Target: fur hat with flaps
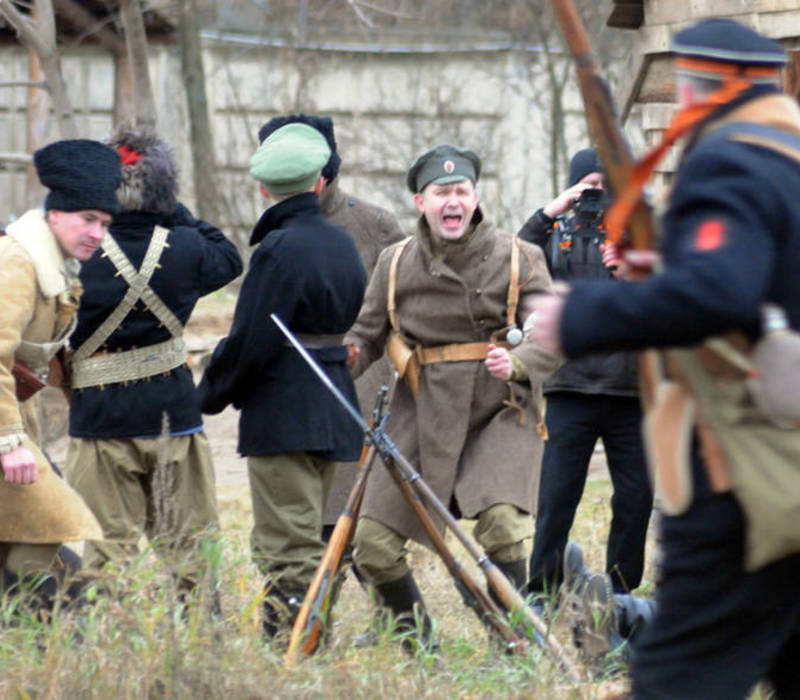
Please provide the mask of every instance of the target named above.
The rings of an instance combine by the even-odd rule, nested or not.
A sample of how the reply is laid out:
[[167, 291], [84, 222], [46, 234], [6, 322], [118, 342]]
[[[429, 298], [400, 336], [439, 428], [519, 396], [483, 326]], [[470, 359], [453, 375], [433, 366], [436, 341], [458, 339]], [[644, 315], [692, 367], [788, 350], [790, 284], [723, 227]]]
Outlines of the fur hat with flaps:
[[177, 171], [171, 148], [150, 129], [138, 127], [122, 127], [108, 138], [108, 144], [119, 153], [122, 165], [123, 180], [116, 193], [123, 211], [137, 211], [169, 215], [173, 214], [177, 203], [178, 186]]

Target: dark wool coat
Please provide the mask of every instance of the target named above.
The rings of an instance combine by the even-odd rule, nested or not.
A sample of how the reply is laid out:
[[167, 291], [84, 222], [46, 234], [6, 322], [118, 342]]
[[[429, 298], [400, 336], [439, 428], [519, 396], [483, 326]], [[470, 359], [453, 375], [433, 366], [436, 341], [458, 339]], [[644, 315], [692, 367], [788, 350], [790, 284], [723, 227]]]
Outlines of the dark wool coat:
[[[474, 517], [493, 504], [509, 503], [529, 513], [535, 511], [542, 444], [537, 428], [542, 382], [558, 366], [558, 360], [527, 340], [513, 350], [529, 371], [529, 381], [505, 383], [492, 377], [482, 360], [431, 364], [421, 369], [419, 395], [416, 402], [405, 384], [399, 384], [392, 405], [388, 431], [398, 448], [420, 471], [425, 480], [445, 504], [454, 504], [464, 517]], [[449, 246], [443, 260], [432, 255], [429, 229], [422, 218], [416, 236], [403, 252], [398, 268], [396, 297], [398, 325], [406, 337], [426, 347], [489, 340], [492, 333], [506, 327], [506, 305], [510, 273], [512, 237], [495, 229], [476, 212], [477, 227], [468, 242]], [[387, 294], [390, 266], [396, 245], [382, 252], [372, 277], [359, 318], [348, 337], [362, 349], [353, 371], [356, 375], [382, 355], [390, 326], [387, 310]], [[425, 536], [385, 469], [378, 465], [370, 477], [361, 513], [386, 524], [402, 534], [424, 542]], [[521, 310], [527, 295], [552, 288], [541, 249], [523, 242], [520, 260]], [[520, 412], [506, 403], [511, 391], [524, 410], [525, 423], [520, 425]]]
[[[235, 247], [217, 227], [193, 217], [185, 207], [179, 204], [174, 215], [169, 216], [140, 212], [125, 212], [115, 216], [109, 231], [136, 269], [141, 265], [156, 225], [170, 229], [165, 247], [149, 285], [184, 325], [187, 321], [199, 298], [220, 288], [242, 273], [242, 261]], [[185, 364], [165, 374], [125, 384], [119, 383], [103, 387], [90, 387], [72, 392], [70, 406], [70, 436], [79, 438], [102, 439], [158, 436], [162, 432], [162, 413], [167, 412], [171, 433], [202, 427], [202, 419], [195, 395], [195, 386], [190, 369]], [[73, 348], [79, 347], [119, 304], [129, 287], [108, 258], [98, 253], [82, 265], [80, 278], [85, 290], [78, 316], [78, 325], [70, 341]], [[110, 352], [129, 350], [159, 343], [170, 339], [171, 334], [140, 300], [101, 349]]]
[[[405, 238], [394, 215], [386, 210], [346, 194], [339, 189], [338, 180], [334, 180], [326, 185], [320, 197], [322, 215], [327, 222], [345, 229], [354, 241], [368, 277], [371, 275], [381, 251], [387, 246]], [[326, 501], [323, 519], [324, 524], [334, 524], [343, 510], [358, 472], [358, 462], [342, 462], [337, 464], [334, 478]], [[373, 408], [378, 390], [389, 381], [390, 365], [386, 357], [375, 363], [358, 378], [355, 383], [359, 403], [367, 415]]]
[[[358, 458], [363, 442], [363, 432], [269, 318], [273, 312], [296, 334], [345, 334], [358, 315], [367, 279], [355, 246], [345, 230], [329, 224], [322, 218], [317, 195], [308, 192], [290, 197], [266, 210], [254, 229], [250, 242], [256, 247], [238, 299], [231, 331], [217, 346], [199, 387], [203, 412], [217, 413], [230, 403], [241, 410], [239, 429], [239, 452], [244, 456], [279, 454], [298, 451], [314, 452], [327, 459], [353, 460]], [[355, 387], [346, 365], [347, 349], [342, 345], [311, 351], [338, 389], [356, 406]]]

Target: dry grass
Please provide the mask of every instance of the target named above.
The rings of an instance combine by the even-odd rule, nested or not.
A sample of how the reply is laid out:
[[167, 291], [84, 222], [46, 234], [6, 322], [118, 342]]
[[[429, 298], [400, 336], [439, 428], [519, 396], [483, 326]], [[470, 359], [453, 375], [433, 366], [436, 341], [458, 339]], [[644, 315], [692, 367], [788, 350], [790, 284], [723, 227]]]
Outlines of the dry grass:
[[[571, 684], [537, 647], [526, 657], [508, 657], [489, 644], [486, 633], [471, 611], [462, 606], [444, 568], [428, 550], [412, 546], [411, 560], [441, 641], [441, 652], [436, 656], [408, 657], [387, 634], [372, 648], [355, 648], [350, 642], [371, 620], [370, 601], [350, 576], [337, 605], [331, 643], [320, 653], [285, 671], [281, 651], [264, 642], [259, 635], [258, 610], [261, 579], [249, 561], [250, 499], [245, 485], [221, 485], [219, 492], [224, 539], [218, 544], [207, 543], [203, 555], [211, 568], [218, 568], [223, 614], [218, 620], [204, 612], [212, 591], [207, 580], [186, 613], [178, 606], [170, 572], [175, 570], [175, 561], [165, 566], [149, 551], [125, 571], [109, 571], [101, 583], [107, 591], [79, 612], [57, 611], [50, 624], [16, 614], [13, 602], [0, 612], [0, 698], [33, 698], [293, 698], [539, 698], [546, 699], [626, 697], [626, 679]], [[590, 566], [602, 565], [608, 518], [609, 483], [604, 477], [591, 479], [578, 516], [575, 537], [584, 547]], [[570, 636], [557, 623], [555, 632], [567, 648]]]

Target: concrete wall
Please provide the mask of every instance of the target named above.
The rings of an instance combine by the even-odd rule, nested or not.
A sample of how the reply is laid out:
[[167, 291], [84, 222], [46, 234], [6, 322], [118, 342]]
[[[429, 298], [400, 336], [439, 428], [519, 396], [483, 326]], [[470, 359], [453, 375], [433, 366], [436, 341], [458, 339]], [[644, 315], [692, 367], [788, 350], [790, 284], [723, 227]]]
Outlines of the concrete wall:
[[[243, 239], [264, 206], [248, 173], [248, 159], [257, 146], [257, 129], [271, 116], [298, 110], [333, 116], [343, 164], [340, 178], [343, 189], [392, 209], [409, 226], [415, 217], [411, 197], [403, 188], [406, 169], [417, 155], [438, 142], [454, 142], [473, 148], [485, 161], [480, 191], [490, 217], [513, 230], [551, 196], [549, 155], [550, 119], [543, 74], [536, 51], [500, 45], [464, 50], [397, 48], [387, 51], [363, 49], [298, 49], [265, 45], [239, 37], [206, 37], [205, 62], [221, 193], [224, 201], [223, 225]], [[113, 62], [102, 49], [85, 48], [64, 53], [63, 66], [83, 137], [103, 138], [112, 126]], [[158, 128], [174, 146], [181, 172], [182, 199], [193, 207], [188, 120], [176, 46], [151, 44], [150, 67], [158, 113]], [[25, 88], [0, 88], [0, 151], [25, 152]], [[7, 222], [25, 209], [24, 166], [0, 165], [0, 222]], [[0, 46], [0, 82], [27, 79], [27, 52], [15, 45]], [[576, 149], [586, 145], [585, 122], [578, 94], [568, 94], [568, 143]], [[59, 138], [51, 126], [49, 140]]]

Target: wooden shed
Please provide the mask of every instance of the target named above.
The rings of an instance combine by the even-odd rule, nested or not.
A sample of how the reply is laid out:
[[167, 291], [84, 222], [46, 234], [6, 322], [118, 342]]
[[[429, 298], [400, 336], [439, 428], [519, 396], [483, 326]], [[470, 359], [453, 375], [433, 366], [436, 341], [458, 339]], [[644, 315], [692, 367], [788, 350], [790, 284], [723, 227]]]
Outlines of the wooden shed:
[[[614, 6], [607, 22], [609, 27], [636, 31], [636, 39], [625, 74], [631, 76], [630, 80], [620, 86], [616, 98], [624, 122], [635, 112], [640, 121], [647, 145], [657, 142], [674, 112], [674, 87], [669, 55], [669, 41], [673, 33], [702, 19], [714, 17], [726, 17], [751, 27], [762, 34], [780, 42], [790, 54], [790, 61], [785, 73], [786, 90], [797, 96], [800, 83], [800, 0], [614, 0]], [[676, 153], [674, 152], [658, 166], [654, 184], [657, 190], [666, 183], [674, 170]]]

